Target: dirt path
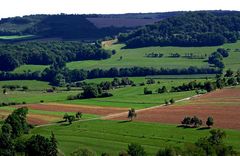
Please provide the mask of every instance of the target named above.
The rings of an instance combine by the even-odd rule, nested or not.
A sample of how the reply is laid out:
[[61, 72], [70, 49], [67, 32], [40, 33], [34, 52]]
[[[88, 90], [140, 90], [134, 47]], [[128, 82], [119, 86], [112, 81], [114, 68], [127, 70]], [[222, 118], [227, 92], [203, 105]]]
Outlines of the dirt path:
[[[102, 120], [109, 119], [107, 120], [113, 119], [124, 116], [127, 116], [128, 112], [129, 111], [125, 111], [123, 112], [110, 114], [103, 116], [95, 118], [80, 120], [74, 122], [83, 122], [97, 120], [104, 119]], [[149, 110], [151, 110], [159, 108], [166, 106], [167, 105], [163, 104], [161, 105], [155, 106], [147, 108], [136, 110], [137, 113], [142, 112]], [[200, 96], [201, 95], [196, 95], [182, 99], [176, 101], [175, 103], [181, 102], [183, 101], [187, 101], [193, 98]], [[55, 125], [59, 125], [59, 123], [51, 123], [49, 124], [39, 125], [35, 127], [42, 127]]]

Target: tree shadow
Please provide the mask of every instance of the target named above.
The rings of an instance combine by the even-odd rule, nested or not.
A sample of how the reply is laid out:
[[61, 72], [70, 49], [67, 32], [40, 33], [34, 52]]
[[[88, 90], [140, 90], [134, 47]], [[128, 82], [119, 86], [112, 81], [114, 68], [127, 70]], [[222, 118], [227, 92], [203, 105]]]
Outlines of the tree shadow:
[[119, 123], [127, 123], [132, 121], [130, 120], [126, 120], [122, 121], [117, 122]]

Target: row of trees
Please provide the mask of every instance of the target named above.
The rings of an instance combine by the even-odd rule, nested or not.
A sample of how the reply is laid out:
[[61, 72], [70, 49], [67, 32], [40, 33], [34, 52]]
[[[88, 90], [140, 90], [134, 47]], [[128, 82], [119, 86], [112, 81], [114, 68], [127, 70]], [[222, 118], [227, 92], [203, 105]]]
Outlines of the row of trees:
[[[184, 118], [181, 122], [181, 124], [185, 127], [192, 127], [196, 128], [197, 127], [202, 126], [203, 123], [201, 119], [200, 119], [196, 116], [192, 117], [186, 116], [188, 117], [184, 117]], [[206, 125], [210, 128], [212, 125], [213, 127], [214, 121], [212, 117], [208, 117], [206, 123]]]
[[33, 155], [46, 156], [57, 156], [58, 151], [57, 150], [57, 142], [55, 137], [53, 133], [50, 139], [44, 137], [39, 135], [33, 135], [30, 139], [26, 140], [21, 137], [24, 134], [28, 133], [30, 129], [33, 126], [31, 126], [27, 123], [26, 118], [28, 111], [27, 107], [23, 107], [13, 111], [5, 120], [1, 128], [0, 141], [0, 155], [3, 156], [12, 156], [17, 154], [23, 154], [31, 156]]
[[69, 122], [69, 124], [72, 124], [73, 121], [80, 120], [82, 118], [83, 114], [82, 112], [77, 112], [74, 117], [74, 115], [70, 115], [66, 114], [68, 113], [64, 114], [63, 118], [65, 122]]
[[139, 28], [128, 33], [124, 33], [120, 34], [118, 38], [120, 42], [126, 43], [126, 48], [131, 48], [151, 46], [212, 46], [221, 45], [227, 42], [231, 43], [235, 42], [239, 39], [240, 13], [236, 13], [223, 15], [218, 15], [211, 13], [198, 11], [200, 12], [188, 12], [184, 14], [177, 16], [171, 17], [160, 21], [152, 25], [149, 25]]
[[55, 64], [47, 68], [42, 72], [36, 72], [16, 73], [4, 72], [0, 72], [0, 80], [41, 80], [50, 82], [53, 85], [60, 86], [66, 84], [64, 83], [69, 83], [73, 82], [80, 81], [87, 79], [95, 78], [112, 77], [127, 77], [136, 76], [159, 75], [178, 75], [185, 74], [183, 75], [192, 74], [219, 74], [223, 71], [222, 70], [214, 68], [205, 68], [191, 67], [180, 69], [166, 69], [162, 68], [158, 69], [150, 67], [142, 67], [120, 68], [112, 68], [108, 70], [98, 69], [93, 69], [89, 71], [80, 69], [70, 70], [64, 67], [59, 67], [59, 66]]
[[76, 42], [58, 41], [51, 41], [49, 42], [29, 42], [10, 44], [0, 44], [0, 60], [5, 60], [0, 62], [0, 70], [5, 71], [10, 71], [23, 64], [47, 65], [55, 63], [62, 65], [66, 62], [85, 60], [97, 60], [110, 58], [112, 54], [112, 51], [105, 50], [101, 48], [98, 44], [88, 44], [75, 41]]
[[164, 54], [160, 53], [156, 53], [152, 52], [152, 53], [145, 54], [145, 57], [152, 58], [160, 58], [164, 56]]

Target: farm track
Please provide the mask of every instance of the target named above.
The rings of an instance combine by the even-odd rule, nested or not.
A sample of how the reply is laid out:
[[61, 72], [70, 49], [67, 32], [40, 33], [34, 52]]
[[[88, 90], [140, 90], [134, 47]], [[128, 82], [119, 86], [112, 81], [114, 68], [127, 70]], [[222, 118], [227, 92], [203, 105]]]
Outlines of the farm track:
[[[109, 120], [124, 116], [126, 116], [128, 113], [128, 111], [125, 111], [123, 112], [110, 114], [108, 115], [95, 118], [80, 120], [74, 122], [84, 122], [88, 121], [101, 120], [101, 119], [105, 120]], [[166, 106], [167, 105], [164, 104], [160, 105], [147, 108], [136, 110], [137, 113], [142, 112], [149, 110], [151, 110]], [[176, 103], [189, 100], [196, 97], [201, 96], [199, 95], [196, 95], [182, 99], [176, 101]], [[35, 126], [38, 127], [43, 127], [55, 125], [59, 125], [59, 123], [49, 123], [51, 124], [46, 124]]]

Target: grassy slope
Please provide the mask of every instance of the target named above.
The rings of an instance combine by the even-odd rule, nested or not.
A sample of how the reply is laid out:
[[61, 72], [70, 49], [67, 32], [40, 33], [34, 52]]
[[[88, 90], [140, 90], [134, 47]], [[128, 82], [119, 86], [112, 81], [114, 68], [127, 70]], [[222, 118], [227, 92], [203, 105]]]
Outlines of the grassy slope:
[[[32, 134], [41, 134], [47, 136], [51, 135], [51, 131], [53, 131], [59, 142], [59, 148], [67, 155], [79, 147], [85, 147], [90, 148], [97, 152], [99, 156], [103, 152], [107, 152], [111, 155], [117, 155], [121, 151], [127, 148], [128, 143], [138, 143], [144, 146], [146, 150], [149, 155], [155, 155], [158, 149], [168, 146], [183, 146], [184, 143], [195, 142], [198, 138], [203, 137], [209, 135], [208, 130], [203, 130], [189, 129], [177, 128], [176, 125], [171, 125], [152, 123], [130, 122], [110, 121], [98, 120], [94, 121], [75, 123], [69, 126], [60, 126], [62, 125], [44, 127], [33, 129]], [[226, 142], [230, 145], [239, 150], [239, 140], [240, 132], [232, 130], [225, 130], [228, 136]]]
[[[81, 68], [86, 69], [92, 69], [96, 67], [106, 69], [113, 67], [129, 67], [136, 66], [149, 67], [162, 68], [160, 67], [167, 68], [183, 68], [191, 66], [204, 67], [208, 67], [208, 63], [204, 60], [200, 59], [175, 58], [170, 58], [168, 57], [170, 53], [178, 53], [182, 55], [182, 56], [186, 53], [195, 53], [199, 54], [208, 55], [215, 51], [218, 47], [229, 48], [232, 50], [229, 57], [225, 59], [226, 68], [231, 68], [235, 70], [239, 69], [240, 62], [239, 64], [240, 52], [234, 52], [235, 49], [240, 47], [240, 40], [236, 43], [230, 44], [224, 44], [223, 46], [205, 47], [170, 47], [172, 46], [166, 47], [152, 47], [132, 49], [120, 49], [125, 45], [119, 44], [114, 45], [108, 48], [117, 50], [117, 54], [116, 54], [109, 59], [105, 60], [96, 61], [92, 60], [88, 61], [81, 61], [68, 63], [67, 66], [71, 69], [77, 69]], [[144, 57], [146, 53], [150, 53], [152, 52], [165, 54], [163, 58], [150, 58]], [[123, 56], [123, 60], [119, 60], [120, 56]]]
[[[240, 65], [239, 61], [240, 57], [240, 52], [234, 52], [235, 49], [240, 48], [240, 40], [236, 43], [230, 44], [225, 44], [221, 46], [205, 47], [170, 47], [172, 46], [166, 47], [151, 47], [132, 49], [120, 49], [125, 45], [121, 44], [116, 44], [106, 48], [109, 49], [114, 49], [118, 52], [109, 59], [105, 60], [90, 60], [73, 62], [67, 63], [67, 67], [71, 69], [85, 69], [89, 70], [97, 67], [99, 68], [108, 69], [112, 67], [127, 67], [138, 66], [147, 67], [162, 68], [160, 67], [167, 68], [183, 68], [191, 66], [203, 67], [207, 67], [209, 66], [206, 60], [198, 59], [176, 58], [170, 58], [167, 56], [171, 53], [178, 53], [182, 55], [186, 53], [195, 53], [199, 54], [208, 55], [215, 51], [218, 47], [227, 48], [231, 48], [230, 56], [224, 59], [225, 65], [226, 65], [226, 69], [230, 68], [234, 70], [240, 69]], [[40, 66], [28, 65], [24, 65], [16, 68], [14, 72], [21, 72], [30, 70], [33, 71], [43, 70], [49, 66], [38, 65]], [[152, 53], [150, 52], [161, 53], [165, 54], [163, 58], [148, 58], [144, 57], [146, 53]], [[123, 56], [123, 60], [119, 60], [120, 56]]]

